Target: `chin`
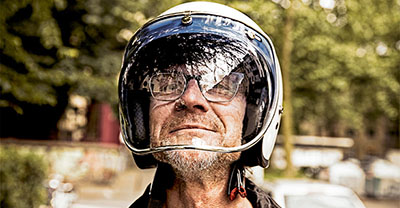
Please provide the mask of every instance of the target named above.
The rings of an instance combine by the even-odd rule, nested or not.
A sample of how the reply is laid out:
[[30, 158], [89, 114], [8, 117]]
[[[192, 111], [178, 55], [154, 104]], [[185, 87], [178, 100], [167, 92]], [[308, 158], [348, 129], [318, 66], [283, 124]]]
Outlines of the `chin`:
[[208, 151], [198, 150], [178, 150], [174, 151], [170, 151], [173, 156], [174, 157], [178, 157], [182, 159], [189, 161], [187, 162], [193, 161], [191, 162], [206, 161], [213, 161], [217, 159], [218, 159], [218, 153]]
[[199, 150], [171, 150], [173, 151], [169, 151], [163, 152], [170, 162], [179, 161], [184, 161], [190, 163], [196, 163], [204, 161], [207, 162], [212, 162], [220, 158], [219, 157], [218, 155], [222, 154], [221, 153]]
[[154, 154], [154, 157], [161, 162], [169, 164], [178, 172], [186, 173], [185, 175], [189, 173], [200, 172], [206, 170], [218, 169], [224, 167], [229, 167], [234, 161], [238, 160], [240, 156], [240, 152], [234, 153], [220, 153], [198, 150], [175, 150], [171, 151], [167, 151]]

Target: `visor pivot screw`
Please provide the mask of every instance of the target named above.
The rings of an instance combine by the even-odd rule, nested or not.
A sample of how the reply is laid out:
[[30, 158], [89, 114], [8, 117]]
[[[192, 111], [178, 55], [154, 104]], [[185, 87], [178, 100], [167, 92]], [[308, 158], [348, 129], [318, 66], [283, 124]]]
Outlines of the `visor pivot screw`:
[[249, 39], [254, 40], [255, 39], [260, 42], [262, 42], [262, 39], [252, 31], [247, 31], [246, 34], [247, 35]]
[[252, 40], [255, 39], [255, 33], [251, 31], [247, 31], [246, 34], [248, 37], [248, 38]]
[[191, 24], [192, 22], [191, 12], [189, 11], [190, 12], [185, 12], [184, 17], [183, 16], [181, 20], [182, 24], [187, 25]]

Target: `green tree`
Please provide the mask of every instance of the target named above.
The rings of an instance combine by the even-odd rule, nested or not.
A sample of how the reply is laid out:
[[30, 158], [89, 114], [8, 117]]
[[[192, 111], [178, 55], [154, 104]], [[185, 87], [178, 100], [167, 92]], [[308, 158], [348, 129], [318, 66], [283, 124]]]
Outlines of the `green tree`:
[[[284, 48], [287, 43], [285, 27], [285, 22], [288, 18], [288, 8], [293, 9], [294, 24], [292, 30], [291, 40], [293, 44], [291, 53], [290, 66], [291, 103], [293, 107], [293, 126], [295, 134], [311, 134], [325, 136], [343, 136], [362, 137], [364, 132], [368, 132], [370, 128], [374, 128], [380, 119], [384, 121], [385, 131], [391, 133], [391, 138], [395, 140], [399, 135], [399, 110], [400, 78], [399, 74], [400, 62], [400, 31], [397, 27], [400, 23], [400, 7], [399, 2], [395, 0], [383, 1], [335, 0], [335, 6], [330, 9], [322, 8], [319, 0], [305, 0], [299, 1], [277, 0], [269, 1], [253, 0], [251, 1], [233, 1], [229, 3], [249, 15], [271, 36], [280, 57], [281, 62], [286, 60], [283, 54]], [[282, 66], [289, 65], [282, 62]]]
[[1, 60], [1, 70], [0, 83], [2, 96], [0, 102], [1, 107], [10, 106], [22, 114], [23, 110], [18, 104], [20, 101], [38, 105], [48, 105], [55, 106], [58, 101], [58, 87], [66, 86], [69, 94], [74, 93], [89, 97], [93, 99], [112, 103], [116, 103], [116, 81], [121, 62], [122, 52], [128, 40], [136, 29], [150, 17], [154, 16], [174, 2], [166, 3], [154, 1], [136, 2], [138, 1], [116, 0], [107, 1], [103, 0], [75, 1], [71, 0], [33, 0], [17, 1], [5, 0], [0, 3], [0, 31], [2, 35], [0, 40]]
[[[145, 23], [149, 18], [154, 16], [174, 3], [174, 0], [168, 4], [164, 1], [160, 2], [154, 0], [144, 1], [114, 0], [90, 0], [86, 1], [76, 0], [29, 0], [19, 1], [5, 0], [0, 2], [0, 93], [0, 111], [4, 120], [1, 128], [6, 131], [9, 127], [20, 128], [19, 132], [28, 132], [33, 130], [51, 128], [45, 132], [55, 131], [57, 121], [61, 116], [68, 102], [68, 95], [75, 94], [87, 97], [94, 102], [106, 102], [112, 104], [116, 110], [117, 96], [117, 78], [120, 68], [123, 50], [127, 42], [139, 26]], [[47, 134], [39, 134], [39, 138], [46, 138]], [[22, 137], [30, 137], [29, 133], [25, 133]], [[37, 117], [41, 117], [41, 122], [37, 122]]]
[[[252, 17], [272, 39], [278, 51], [278, 55], [282, 56], [285, 41], [285, 22], [288, 8], [293, 9], [293, 25], [291, 39], [293, 43], [289, 68], [293, 111], [293, 130], [295, 134], [311, 134], [331, 136], [347, 136], [348, 132], [361, 135], [382, 120], [386, 129], [395, 138], [399, 137], [399, 125], [400, 59], [400, 31], [398, 27], [400, 20], [400, 3], [396, 0], [379, 1], [367, 0], [335, 0], [335, 5], [332, 9], [322, 8], [319, 0], [275, 0], [271, 1], [255, 0], [220, 0], [219, 2], [236, 8]], [[5, 0], [0, 3], [0, 48], [1, 52], [0, 85], [1, 91], [0, 106], [13, 108], [17, 112], [22, 113], [25, 109], [24, 102], [37, 106], [58, 106], [65, 96], [72, 93], [86, 96], [96, 101], [116, 103], [116, 80], [120, 65], [123, 48], [136, 29], [150, 18], [183, 1], [176, 0], [172, 1], [84, 0], [31, 0], [17, 1]]]

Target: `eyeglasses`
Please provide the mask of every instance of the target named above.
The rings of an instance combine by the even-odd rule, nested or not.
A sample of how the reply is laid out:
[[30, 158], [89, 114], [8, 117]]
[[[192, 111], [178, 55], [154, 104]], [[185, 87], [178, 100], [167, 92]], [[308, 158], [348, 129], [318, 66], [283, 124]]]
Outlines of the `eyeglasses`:
[[205, 99], [211, 102], [229, 102], [234, 98], [238, 91], [239, 87], [241, 83], [244, 78], [244, 74], [236, 72], [233, 72], [226, 76], [220, 81], [216, 83], [208, 82], [204, 80], [202, 76], [197, 76], [185, 75], [181, 73], [157, 73], [153, 75], [150, 79], [150, 83], [149, 87], [152, 95], [156, 100], [163, 101], [173, 101], [179, 99], [184, 93], [187, 87], [188, 82], [192, 79], [196, 80], [203, 95]]

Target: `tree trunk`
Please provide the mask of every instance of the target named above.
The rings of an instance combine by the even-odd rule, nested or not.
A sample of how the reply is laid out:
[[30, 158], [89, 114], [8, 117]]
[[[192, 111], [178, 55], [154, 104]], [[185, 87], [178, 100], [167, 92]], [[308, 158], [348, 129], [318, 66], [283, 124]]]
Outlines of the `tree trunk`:
[[291, 56], [293, 45], [292, 33], [294, 21], [293, 18], [293, 8], [291, 5], [286, 11], [286, 16], [283, 34], [282, 62], [283, 87], [284, 91], [284, 109], [283, 120], [282, 127], [283, 125], [284, 147], [286, 155], [286, 161], [287, 165], [285, 171], [285, 175], [289, 177], [294, 176], [295, 172], [292, 162], [291, 156], [293, 147], [292, 130], [292, 112], [291, 97], [290, 74]]

